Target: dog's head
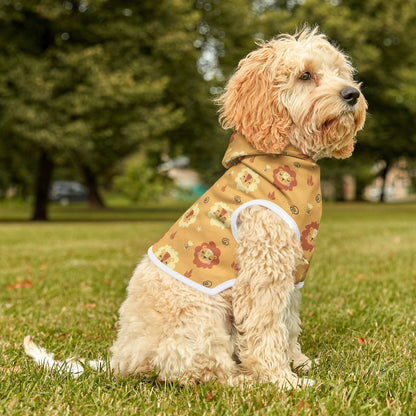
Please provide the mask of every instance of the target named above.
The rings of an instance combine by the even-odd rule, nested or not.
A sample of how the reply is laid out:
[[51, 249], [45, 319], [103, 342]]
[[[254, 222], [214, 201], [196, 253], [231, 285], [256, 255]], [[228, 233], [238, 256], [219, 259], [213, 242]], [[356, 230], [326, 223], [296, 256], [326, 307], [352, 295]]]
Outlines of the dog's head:
[[223, 94], [218, 101], [221, 105], [220, 119], [224, 128], [232, 128], [243, 134], [256, 149], [269, 153], [281, 153], [288, 144], [292, 144], [305, 154], [317, 159], [324, 157], [348, 158], [353, 152], [356, 134], [364, 125], [367, 105], [358, 85], [353, 78], [354, 70], [348, 58], [328, 42], [325, 36], [314, 29], [305, 28], [294, 36], [282, 35], [273, 40], [261, 44], [259, 48], [240, 61], [237, 71], [230, 79]]

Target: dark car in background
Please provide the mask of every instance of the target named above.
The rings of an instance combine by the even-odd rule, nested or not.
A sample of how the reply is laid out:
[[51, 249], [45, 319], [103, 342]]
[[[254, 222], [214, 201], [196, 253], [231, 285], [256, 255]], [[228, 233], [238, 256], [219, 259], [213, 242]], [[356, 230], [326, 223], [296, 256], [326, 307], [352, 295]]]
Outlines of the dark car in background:
[[49, 192], [49, 200], [55, 202], [59, 202], [65, 206], [71, 202], [79, 202], [88, 201], [89, 196], [88, 189], [83, 185], [77, 182], [73, 181], [56, 181], [53, 182]]

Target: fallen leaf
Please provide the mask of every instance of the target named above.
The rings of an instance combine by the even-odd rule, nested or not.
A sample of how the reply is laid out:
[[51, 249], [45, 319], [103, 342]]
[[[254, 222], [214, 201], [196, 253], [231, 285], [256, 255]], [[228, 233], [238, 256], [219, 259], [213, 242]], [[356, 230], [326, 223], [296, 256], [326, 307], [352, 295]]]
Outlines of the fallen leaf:
[[414, 285], [416, 285], [416, 280], [415, 280], [411, 283]]
[[364, 275], [362, 272], [361, 274], [357, 275], [354, 280], [357, 281], [359, 281], [363, 279]]
[[353, 316], [353, 311], [352, 310], [348, 308], [346, 311], [350, 316]]
[[13, 284], [6, 286], [6, 290], [24, 289], [33, 286], [33, 282], [29, 280], [24, 280], [26, 281], [19, 281], [14, 284]]
[[6, 290], [10, 290], [17, 289], [18, 287], [18, 283], [11, 285], [7, 285], [6, 288]]
[[85, 308], [90, 308], [92, 309], [96, 307], [97, 305], [96, 303], [92, 302], [91, 303], [87, 303], [85, 306]]
[[205, 397], [205, 401], [208, 402], [212, 400], [213, 398], [213, 394], [211, 390], [210, 390], [208, 395]]
[[356, 339], [361, 346], [364, 346], [366, 344], [365, 340], [361, 337], [357, 337], [353, 339]]

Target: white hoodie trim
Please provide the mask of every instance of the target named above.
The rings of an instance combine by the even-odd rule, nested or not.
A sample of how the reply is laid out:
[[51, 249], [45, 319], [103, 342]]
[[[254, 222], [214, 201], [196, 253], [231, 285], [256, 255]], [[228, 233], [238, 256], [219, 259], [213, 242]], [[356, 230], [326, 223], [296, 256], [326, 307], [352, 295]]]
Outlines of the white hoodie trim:
[[208, 295], [212, 296], [217, 294], [235, 285], [236, 279], [231, 279], [222, 283], [215, 287], [216, 288], [211, 289], [193, 281], [194, 280], [189, 279], [181, 274], [170, 268], [157, 259], [152, 250], [153, 246], [148, 249], [148, 255], [151, 261], [158, 267], [166, 273], [172, 277], [193, 288]]
[[268, 208], [285, 221], [295, 234], [297, 239], [300, 241], [300, 233], [297, 225], [294, 219], [283, 209], [279, 206], [267, 200], [262, 200], [258, 199], [256, 200], [252, 200], [245, 203], [238, 207], [233, 213], [231, 219], [231, 230], [234, 237], [237, 242], [239, 242], [237, 223], [238, 217], [242, 210], [250, 206], [262, 206]]

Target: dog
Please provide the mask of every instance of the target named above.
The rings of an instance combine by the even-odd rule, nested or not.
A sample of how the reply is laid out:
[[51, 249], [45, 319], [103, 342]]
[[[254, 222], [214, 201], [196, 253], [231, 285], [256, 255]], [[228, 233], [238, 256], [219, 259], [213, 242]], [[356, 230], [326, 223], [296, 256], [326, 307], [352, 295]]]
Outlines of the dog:
[[[222, 127], [234, 131], [223, 161], [227, 171], [175, 224], [163, 237], [153, 245], [135, 270], [127, 290], [127, 297], [119, 311], [118, 335], [111, 349], [110, 367], [119, 376], [142, 375], [156, 370], [160, 380], [178, 381], [182, 383], [214, 381], [230, 385], [273, 383], [282, 388], [309, 386], [314, 381], [297, 375], [291, 368], [300, 367], [307, 372], [313, 363], [301, 350], [298, 339], [301, 330], [299, 312], [302, 285], [310, 263], [318, 231], [322, 200], [320, 192], [318, 160], [325, 157], [346, 158], [353, 153], [356, 133], [364, 126], [367, 104], [354, 77], [355, 72], [348, 57], [316, 29], [305, 28], [293, 35], [281, 35], [268, 42], [263, 42], [241, 61], [218, 100]], [[25, 343], [26, 352], [41, 361], [42, 351], [27, 337]]]

